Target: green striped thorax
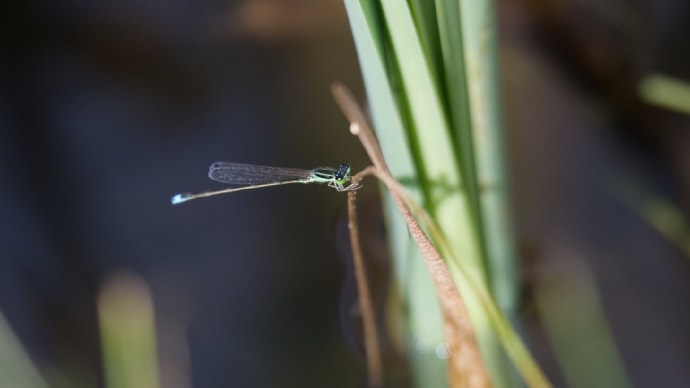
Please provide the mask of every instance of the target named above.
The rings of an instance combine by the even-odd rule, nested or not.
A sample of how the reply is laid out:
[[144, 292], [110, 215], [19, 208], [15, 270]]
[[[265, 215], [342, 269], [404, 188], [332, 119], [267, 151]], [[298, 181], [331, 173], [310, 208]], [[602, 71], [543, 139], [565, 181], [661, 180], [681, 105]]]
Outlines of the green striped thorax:
[[351, 174], [351, 167], [347, 163], [343, 163], [336, 169], [322, 167], [314, 169], [311, 174], [310, 179], [316, 182], [328, 183], [328, 186], [332, 187], [339, 191], [345, 191], [346, 189], [344, 185], [351, 180], [350, 172]]

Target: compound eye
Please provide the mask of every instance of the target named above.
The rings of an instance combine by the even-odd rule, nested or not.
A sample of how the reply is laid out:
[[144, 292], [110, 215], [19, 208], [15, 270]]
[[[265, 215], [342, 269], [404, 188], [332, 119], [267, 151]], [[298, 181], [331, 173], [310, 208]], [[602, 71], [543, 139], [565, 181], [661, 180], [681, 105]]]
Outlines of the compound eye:
[[340, 165], [338, 170], [335, 176], [336, 176], [336, 178], [340, 180], [344, 179], [348, 175], [350, 170], [350, 166], [347, 164], [344, 163]]

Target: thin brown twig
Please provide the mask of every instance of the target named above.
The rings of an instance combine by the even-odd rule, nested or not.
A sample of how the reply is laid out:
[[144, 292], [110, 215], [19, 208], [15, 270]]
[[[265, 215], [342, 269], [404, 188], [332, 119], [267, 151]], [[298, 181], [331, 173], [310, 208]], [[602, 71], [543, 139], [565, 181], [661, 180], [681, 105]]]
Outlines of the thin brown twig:
[[[356, 191], [348, 191], [348, 209], [349, 227], [355, 273], [361, 310], [365, 345], [365, 350], [368, 374], [367, 373], [368, 386], [373, 388], [382, 386], [382, 362], [373, 306], [366, 275], [359, 237], [356, 210]], [[354, 183], [360, 182], [356, 175], [353, 179]]]
[[408, 197], [401, 185], [393, 178], [386, 164], [377, 140], [357, 102], [344, 85], [336, 83], [332, 85], [332, 92], [337, 102], [350, 122], [350, 131], [359, 138], [373, 163], [375, 168], [357, 175], [359, 179], [367, 174], [373, 174], [383, 182], [391, 193], [395, 202], [405, 221], [412, 236], [419, 248], [434, 283], [443, 312], [445, 337], [450, 350], [449, 361], [449, 379], [453, 387], [489, 387], [491, 383], [480, 352], [469, 315], [449, 270], [441, 256], [414, 217], [405, 200]]

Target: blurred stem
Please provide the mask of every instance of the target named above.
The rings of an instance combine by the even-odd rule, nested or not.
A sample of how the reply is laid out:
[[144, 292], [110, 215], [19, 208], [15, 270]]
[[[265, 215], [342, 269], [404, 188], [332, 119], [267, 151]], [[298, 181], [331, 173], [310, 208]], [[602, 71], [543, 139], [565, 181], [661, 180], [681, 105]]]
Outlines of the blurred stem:
[[631, 386], [599, 299], [599, 292], [596, 286], [593, 274], [584, 261], [576, 256], [570, 254], [566, 261], [568, 267], [558, 269], [552, 268], [538, 286], [535, 295], [540, 317], [543, 321], [544, 327], [569, 386], [574, 387], [598, 387], [625, 388]]
[[146, 283], [136, 275], [129, 273], [123, 273], [115, 276], [108, 281], [101, 291], [98, 307], [103, 350], [106, 384], [107, 388], [155, 388], [159, 386], [158, 364], [154, 323], [153, 303]]
[[2, 314], [0, 314], [0, 387], [33, 388], [47, 388], [48, 386], [22, 346]]
[[649, 103], [686, 114], [690, 114], [690, 84], [670, 77], [658, 74], [647, 75], [640, 83], [639, 90], [641, 97]]
[[664, 237], [672, 243], [685, 254], [685, 258], [690, 258], [690, 222], [684, 215], [683, 210], [675, 205], [670, 201], [641, 184], [637, 183], [633, 179], [622, 180], [613, 188], [619, 199], [626, 203]]

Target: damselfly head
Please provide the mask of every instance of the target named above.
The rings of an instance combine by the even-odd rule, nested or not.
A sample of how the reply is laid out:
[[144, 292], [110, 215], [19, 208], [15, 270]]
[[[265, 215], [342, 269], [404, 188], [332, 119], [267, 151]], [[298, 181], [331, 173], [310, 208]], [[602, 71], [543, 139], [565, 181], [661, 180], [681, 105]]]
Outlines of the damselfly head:
[[339, 181], [348, 181], [350, 178], [349, 173], [350, 175], [351, 169], [349, 165], [350, 164], [342, 163], [339, 167], [334, 176], [335, 179]]

